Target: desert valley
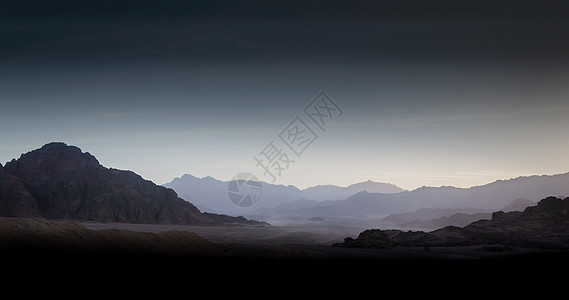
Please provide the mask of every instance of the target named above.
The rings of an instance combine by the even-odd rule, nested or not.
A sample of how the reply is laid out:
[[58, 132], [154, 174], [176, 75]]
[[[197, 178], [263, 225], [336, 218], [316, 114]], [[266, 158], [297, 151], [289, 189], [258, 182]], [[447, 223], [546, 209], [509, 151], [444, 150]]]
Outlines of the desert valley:
[[4, 0], [0, 8], [0, 269], [5, 298], [38, 290], [43, 298], [78, 297], [105, 290], [101, 298], [118, 297], [115, 286], [126, 290], [125, 298], [149, 297], [154, 287], [159, 297], [216, 297], [227, 291], [232, 298], [259, 296], [265, 298], [308, 297], [326, 298], [325, 291], [335, 298], [406, 297], [416, 291], [421, 299], [441, 296], [482, 298], [513, 297], [512, 293], [536, 289], [539, 298], [558, 287], [556, 298], [564, 293], [563, 272], [569, 264], [569, 63], [569, 2], [565, 0], [311, 0], [295, 1], [239, 0]]
[[[423, 187], [412, 191], [399, 190], [391, 184], [365, 182], [347, 187], [321, 186], [305, 190], [263, 183], [263, 189], [274, 206], [263, 205], [243, 215], [233, 215], [201, 211], [190, 202], [178, 197], [174, 190], [154, 184], [129, 171], [122, 171], [101, 166], [93, 155], [62, 143], [51, 143], [9, 162], [0, 171], [1, 196], [0, 251], [7, 253], [105, 255], [177, 255], [239, 259], [311, 259], [322, 260], [353, 259], [384, 260], [472, 260], [525, 257], [547, 253], [562, 254], [569, 250], [569, 199], [561, 196], [569, 194], [569, 174], [516, 178], [467, 189]], [[203, 189], [190, 196], [191, 188], [184, 192], [204, 206], [210, 200], [212, 205], [232, 204], [224, 193], [227, 183], [214, 180], [185, 176], [181, 178], [197, 181]], [[180, 190], [185, 186], [180, 178], [174, 188]], [[323, 199], [344, 193], [345, 199]], [[522, 194], [531, 199], [521, 199]]]

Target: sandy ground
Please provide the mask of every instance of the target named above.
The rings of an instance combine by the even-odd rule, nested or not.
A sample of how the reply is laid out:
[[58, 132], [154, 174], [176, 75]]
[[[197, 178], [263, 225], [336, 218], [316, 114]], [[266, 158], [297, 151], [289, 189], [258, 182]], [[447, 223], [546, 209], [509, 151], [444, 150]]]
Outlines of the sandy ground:
[[298, 222], [294, 225], [270, 226], [202, 226], [163, 225], [111, 223], [81, 223], [91, 229], [122, 229], [143, 232], [163, 232], [173, 230], [194, 232], [218, 245], [226, 256], [235, 257], [297, 258], [320, 259], [363, 259], [386, 260], [471, 260], [504, 258], [508, 259], [530, 255], [538, 255], [552, 253], [552, 251], [517, 248], [509, 248], [505, 249], [495, 245], [455, 247], [401, 247], [389, 249], [360, 249], [332, 247], [333, 243], [341, 242], [347, 236], [356, 237], [362, 229], [335, 224], [328, 224], [321, 222]]
[[64, 252], [72, 249], [76, 253], [96, 253], [182, 255], [198, 254], [217, 259], [288, 259], [317, 261], [344, 260], [405, 261], [467, 261], [485, 259], [509, 259], [535, 257], [551, 257], [556, 260], [569, 257], [568, 252], [547, 250], [527, 249], [494, 245], [482, 245], [463, 247], [397, 247], [386, 249], [372, 249], [333, 247], [332, 244], [340, 242], [347, 236], [356, 237], [362, 229], [346, 224], [317, 221], [300, 221], [278, 226], [229, 225], [223, 226], [192, 226], [86, 222], [82, 223], [47, 220], [43, 219], [13, 219], [5, 218], [0, 220], [0, 249], [17, 249], [10, 254], [33, 249], [36, 254], [44, 252], [55, 253]]
[[362, 229], [345, 226], [332, 225], [319, 222], [308, 222], [277, 226], [249, 226], [245, 225], [229, 226], [196, 226], [174, 225], [135, 224], [117, 223], [95, 223], [87, 222], [82, 224], [87, 227], [93, 229], [123, 229], [141, 232], [161, 232], [173, 230], [181, 230], [194, 232], [207, 239], [215, 243], [254, 244], [279, 245], [286, 244], [311, 245], [330, 245], [334, 243], [342, 242], [346, 236], [356, 237]]

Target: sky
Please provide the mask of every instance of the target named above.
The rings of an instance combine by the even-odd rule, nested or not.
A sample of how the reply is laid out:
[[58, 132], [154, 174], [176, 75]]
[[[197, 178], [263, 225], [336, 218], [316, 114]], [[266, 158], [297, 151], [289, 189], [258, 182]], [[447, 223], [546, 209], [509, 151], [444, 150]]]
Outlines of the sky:
[[[84, 1], [19, 1], [1, 4], [0, 19], [0, 164], [51, 141], [62, 141], [95, 155], [103, 166], [131, 170], [160, 185], [186, 173], [226, 180], [247, 171], [266, 181], [303, 188], [319, 184], [347, 185], [366, 180], [392, 183], [409, 190], [425, 185], [469, 187], [518, 176], [569, 173], [569, 117], [569, 4], [565, 1], [494, 0], [262, 1]], [[337, 107], [327, 115], [322, 129], [309, 116], [322, 90]], [[269, 167], [272, 177], [254, 159], [267, 159], [278, 152], [279, 170]], [[300, 156], [284, 142], [299, 143], [305, 139]], [[291, 135], [300, 123], [304, 134]]]

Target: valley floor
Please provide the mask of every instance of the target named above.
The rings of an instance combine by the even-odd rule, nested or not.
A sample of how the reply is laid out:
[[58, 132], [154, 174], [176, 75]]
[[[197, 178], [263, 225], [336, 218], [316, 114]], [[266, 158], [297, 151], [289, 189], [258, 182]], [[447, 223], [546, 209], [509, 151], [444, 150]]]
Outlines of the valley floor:
[[[252, 293], [259, 286], [268, 285], [293, 291], [304, 284], [317, 291], [324, 287], [315, 284], [317, 279], [326, 279], [328, 284], [324, 290], [334, 293], [338, 290], [347, 289], [347, 281], [354, 282], [356, 289], [366, 285], [372, 287], [380, 282], [387, 287], [433, 283], [460, 284], [470, 289], [482, 283], [489, 285], [495, 284], [506, 275], [526, 280], [538, 274], [541, 279], [555, 278], [553, 270], [569, 267], [569, 252], [505, 247], [498, 245], [485, 245], [465, 247], [397, 247], [386, 249], [376, 249], [333, 247], [333, 243], [340, 242], [347, 236], [356, 237], [360, 229], [350, 227], [303, 224], [283, 226], [192, 226], [128, 224], [120, 223], [64, 222], [42, 219], [0, 218], [0, 258], [2, 271], [13, 279], [29, 278], [30, 274], [45, 274], [37, 280], [43, 282], [47, 279], [84, 281], [85, 276], [93, 282], [123, 282], [126, 278], [148, 281], [151, 287], [158, 281], [167, 282], [168, 288], [176, 281], [181, 288], [189, 282], [214, 283], [221, 291], [228, 285], [237, 285], [235, 291], [245, 288]], [[64, 274], [57, 277], [50, 274]]]
[[342, 242], [346, 237], [357, 237], [361, 228], [311, 222], [277, 226], [242, 225], [200, 226], [134, 224], [121, 223], [67, 222], [42, 219], [2, 218], [0, 224], [0, 255], [19, 255], [27, 259], [35, 256], [72, 255], [86, 258], [104, 255], [127, 257], [143, 256], [147, 259], [154, 256], [168, 256], [220, 260], [263, 260], [331, 262], [344, 261], [408, 262], [429, 261], [438, 262], [463, 261], [532, 260], [537, 261], [552, 260], [558, 263], [562, 260], [569, 263], [569, 251], [531, 249], [498, 245], [486, 245], [451, 247], [393, 247], [382, 249], [335, 247], [333, 244]]
[[360, 229], [344, 226], [329, 227], [317, 224], [304, 224], [281, 226], [193, 226], [113, 223], [81, 223], [86, 227], [92, 229], [115, 229], [156, 233], [176, 230], [193, 232], [221, 247], [222, 257], [242, 259], [260, 258], [269, 259], [304, 259], [319, 260], [336, 259], [341, 260], [416, 261], [455, 261], [503, 260], [528, 259], [537, 258], [541, 259], [569, 257], [569, 252], [515, 247], [505, 247], [501, 245], [489, 245], [450, 247], [398, 247], [386, 249], [376, 249], [331, 247], [332, 244], [342, 242], [345, 237], [356, 237]]

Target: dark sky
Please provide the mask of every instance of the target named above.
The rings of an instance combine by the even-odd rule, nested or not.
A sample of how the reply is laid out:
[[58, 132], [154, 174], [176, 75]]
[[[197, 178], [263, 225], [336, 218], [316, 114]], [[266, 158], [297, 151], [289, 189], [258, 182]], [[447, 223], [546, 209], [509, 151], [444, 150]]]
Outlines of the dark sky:
[[4, 2], [0, 7], [0, 141], [0, 163], [52, 140], [74, 144], [96, 155], [104, 165], [132, 170], [160, 184], [184, 173], [228, 179], [239, 171], [260, 172], [252, 159], [324, 89], [346, 112], [278, 181], [301, 186], [323, 183], [347, 184], [368, 179], [393, 182], [407, 188], [448, 184], [468, 186], [504, 177], [569, 171], [565, 130], [568, 125], [569, 1], [491, 0], [289, 1], [77, 1], [19, 1]]
[[568, 53], [569, 5], [566, 1], [484, 0], [301, 1], [184, 1], [176, 0], [154, 1], [95, 0], [91, 1], [23, 1], [4, 3], [0, 12], [3, 42], [0, 49], [3, 61], [37, 63], [120, 63], [128, 62], [249, 63], [321, 61], [363, 61], [480, 60], [537, 61], [566, 60]]

